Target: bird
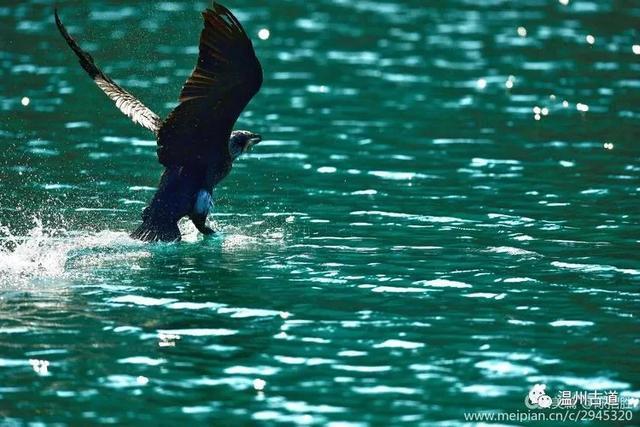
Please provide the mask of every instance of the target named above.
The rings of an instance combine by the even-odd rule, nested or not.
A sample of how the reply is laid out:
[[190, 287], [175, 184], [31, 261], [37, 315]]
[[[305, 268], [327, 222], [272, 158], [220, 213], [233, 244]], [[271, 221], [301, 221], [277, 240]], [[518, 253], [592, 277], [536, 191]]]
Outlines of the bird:
[[215, 1], [202, 14], [204, 24], [199, 41], [199, 53], [195, 67], [183, 86], [179, 96], [179, 103], [163, 120], [134, 96], [101, 71], [90, 54], [84, 51], [70, 35], [60, 19], [58, 9], [54, 10], [56, 26], [68, 45], [78, 58], [81, 66], [96, 84], [115, 104], [118, 109], [133, 121], [154, 133], [157, 141], [157, 158], [164, 169], [156, 192], [142, 213], [142, 224], [129, 235], [133, 238], [149, 242], [172, 242], [182, 240], [178, 222], [188, 216], [201, 234], [210, 235], [216, 232], [205, 223], [213, 204], [214, 188], [231, 172], [233, 161], [262, 141], [261, 134], [245, 130], [233, 130], [235, 123], [252, 98], [259, 92], [263, 82], [263, 70], [249, 37], [233, 12]]

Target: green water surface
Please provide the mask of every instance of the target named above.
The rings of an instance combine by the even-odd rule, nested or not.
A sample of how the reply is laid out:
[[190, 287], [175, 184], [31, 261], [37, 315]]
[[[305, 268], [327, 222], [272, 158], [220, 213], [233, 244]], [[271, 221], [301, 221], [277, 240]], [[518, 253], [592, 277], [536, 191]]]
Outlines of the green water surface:
[[[640, 398], [640, 221], [640, 2], [619, 0], [477, 0], [399, 0], [227, 1], [252, 37], [265, 71], [265, 84], [237, 124], [262, 134], [266, 140], [239, 161], [217, 191], [215, 211], [210, 217], [220, 232], [205, 240], [187, 223], [182, 243], [149, 245], [128, 239], [161, 175], [153, 135], [124, 118], [83, 72], [53, 25], [53, 1], [1, 1], [0, 6], [0, 417], [0, 425], [328, 425], [333, 426], [464, 425], [466, 412], [528, 412], [523, 400], [533, 385], [544, 384], [552, 397], [561, 391], [613, 391], [624, 399]], [[204, 1], [56, 1], [69, 30], [111, 77], [163, 117], [176, 105], [180, 87], [194, 66]], [[640, 414], [633, 410], [634, 419], [600, 424], [637, 425]], [[271, 31], [267, 41], [256, 37], [261, 28]]]

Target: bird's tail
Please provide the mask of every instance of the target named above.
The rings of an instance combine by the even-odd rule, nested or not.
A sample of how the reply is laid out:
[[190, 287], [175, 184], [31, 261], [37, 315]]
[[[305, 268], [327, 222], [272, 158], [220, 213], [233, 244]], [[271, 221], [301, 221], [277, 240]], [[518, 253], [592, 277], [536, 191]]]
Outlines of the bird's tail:
[[153, 201], [150, 206], [145, 209], [142, 216], [143, 222], [136, 230], [131, 233], [132, 238], [148, 242], [173, 242], [181, 240], [181, 234], [176, 221], [161, 215], [156, 214]]
[[130, 234], [132, 238], [148, 242], [173, 242], [181, 240], [181, 235], [177, 224], [163, 224], [158, 222], [147, 220], [142, 223], [135, 231]]

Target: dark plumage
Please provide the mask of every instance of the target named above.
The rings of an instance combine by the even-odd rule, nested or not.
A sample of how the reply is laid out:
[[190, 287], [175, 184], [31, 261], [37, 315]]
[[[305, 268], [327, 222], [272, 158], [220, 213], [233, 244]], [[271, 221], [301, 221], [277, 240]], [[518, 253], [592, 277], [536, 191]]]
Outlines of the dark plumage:
[[195, 68], [180, 92], [180, 103], [163, 121], [136, 98], [118, 85], [99, 69], [90, 55], [81, 49], [62, 24], [56, 10], [55, 18], [58, 29], [79, 60], [80, 64], [99, 87], [126, 116], [156, 134], [158, 143], [157, 153], [159, 161], [165, 168], [157, 192], [142, 214], [143, 223], [131, 236], [146, 241], [173, 241], [181, 239], [177, 223], [182, 217], [189, 216], [200, 231], [206, 235], [214, 232], [204, 224], [212, 203], [213, 188], [229, 174], [234, 159], [262, 140], [259, 135], [246, 131], [231, 131], [242, 111], [260, 88], [263, 80], [262, 69], [249, 38], [235, 16], [223, 6], [214, 2], [213, 8], [203, 12], [204, 28], [201, 33], [198, 60]]

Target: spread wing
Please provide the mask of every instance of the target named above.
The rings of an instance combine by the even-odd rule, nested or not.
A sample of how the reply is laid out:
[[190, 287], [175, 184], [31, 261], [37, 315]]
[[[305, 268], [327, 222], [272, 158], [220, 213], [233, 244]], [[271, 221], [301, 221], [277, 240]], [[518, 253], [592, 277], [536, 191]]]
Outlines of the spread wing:
[[61, 34], [69, 46], [77, 56], [81, 65], [98, 86], [111, 100], [115, 102], [117, 108], [135, 122], [157, 134], [162, 122], [157, 115], [131, 94], [123, 89], [101, 71], [96, 65], [92, 57], [80, 48], [80, 47], [70, 35], [61, 21], [56, 10], [55, 13], [55, 22]]
[[251, 99], [260, 89], [263, 79], [263, 73], [251, 41], [235, 16], [226, 7], [214, 2], [213, 9], [208, 9], [203, 13], [204, 25], [200, 38], [198, 61], [195, 68], [183, 87], [179, 98], [180, 104], [171, 112], [159, 131], [158, 152], [160, 162], [167, 166], [200, 163], [208, 164], [217, 160], [221, 161], [229, 159], [228, 140], [234, 124], [239, 116]]

